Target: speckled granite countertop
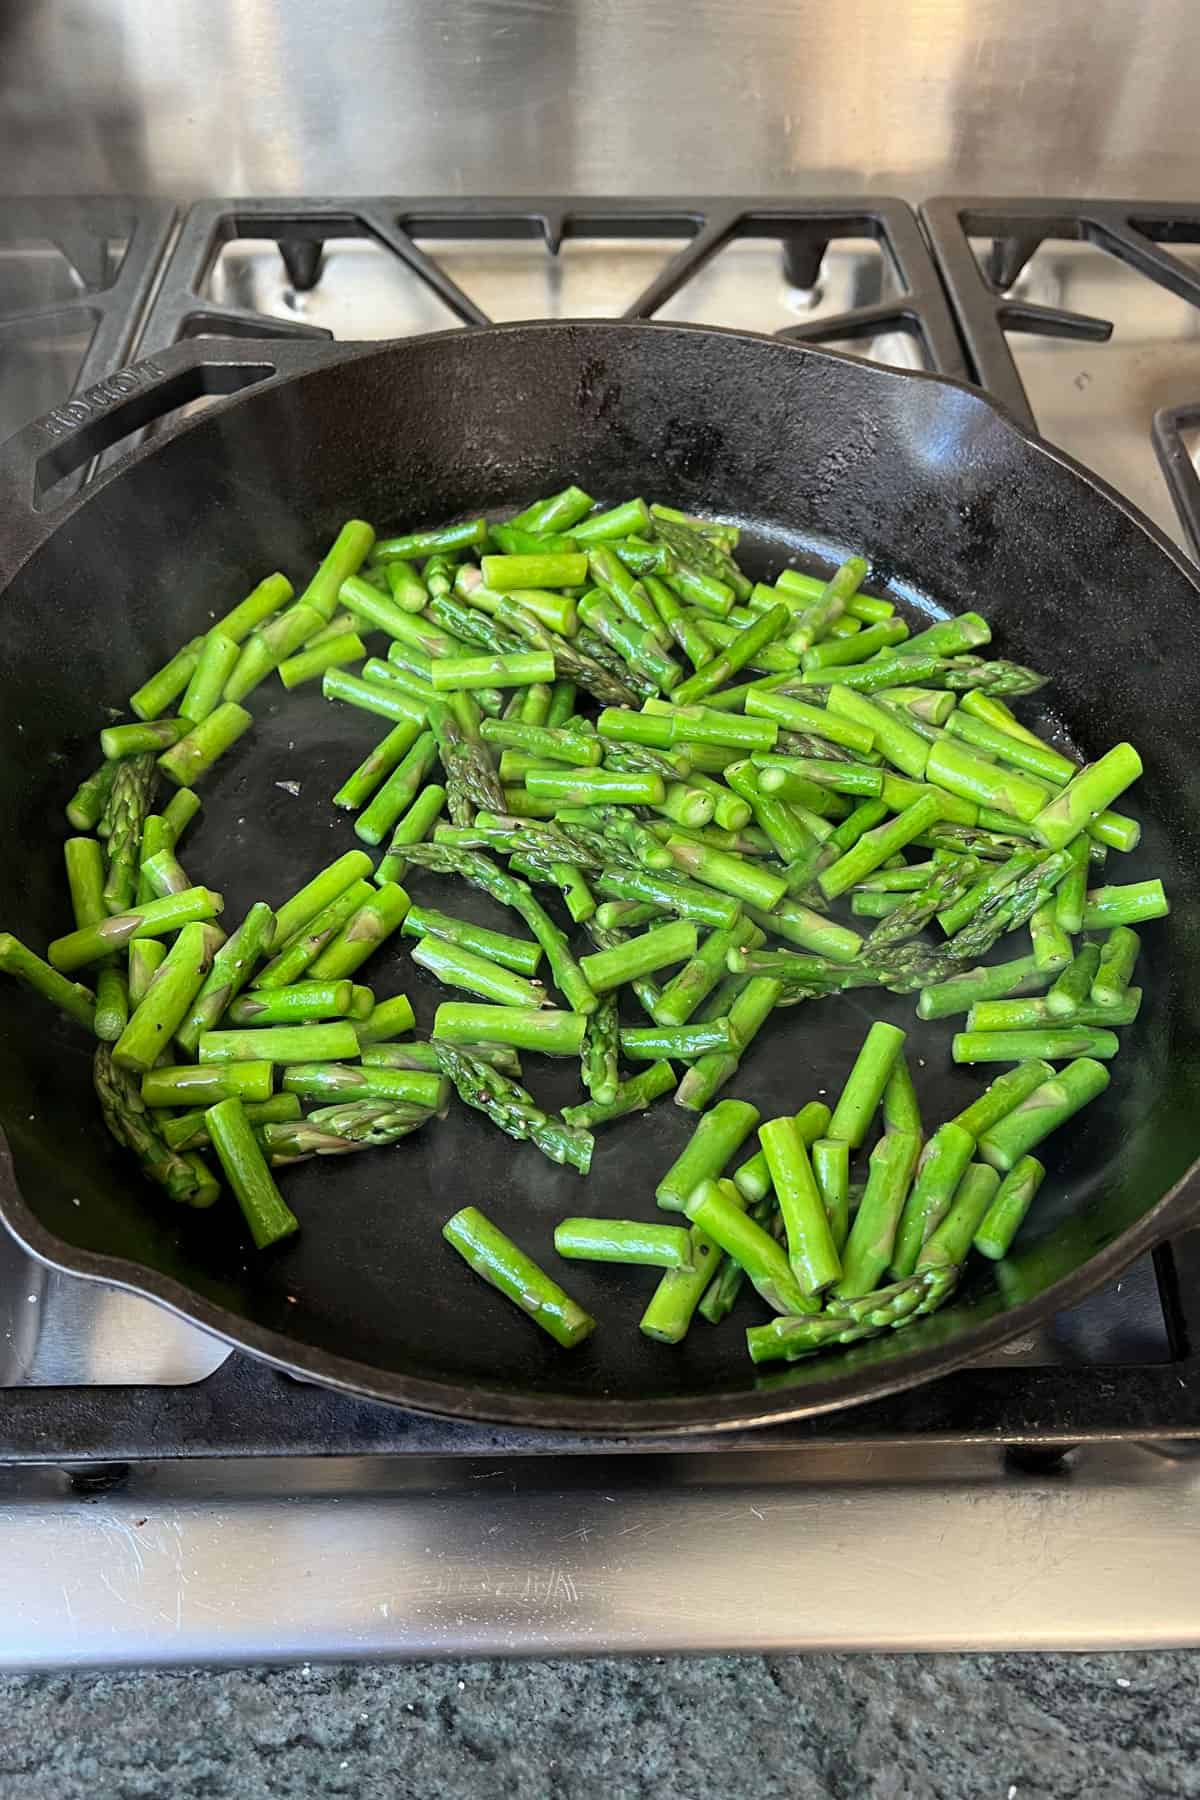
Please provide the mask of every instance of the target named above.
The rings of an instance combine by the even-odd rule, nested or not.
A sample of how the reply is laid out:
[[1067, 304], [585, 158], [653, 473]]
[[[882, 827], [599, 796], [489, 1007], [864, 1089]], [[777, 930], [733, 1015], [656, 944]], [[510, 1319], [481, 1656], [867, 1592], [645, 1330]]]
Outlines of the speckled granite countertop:
[[303, 1800], [344, 1795], [360, 1800], [449, 1800], [458, 1795], [525, 1800], [981, 1800], [1187, 1800], [1200, 1795], [1200, 1652], [1147, 1654], [809, 1657], [319, 1667], [243, 1671], [0, 1678], [0, 1800]]

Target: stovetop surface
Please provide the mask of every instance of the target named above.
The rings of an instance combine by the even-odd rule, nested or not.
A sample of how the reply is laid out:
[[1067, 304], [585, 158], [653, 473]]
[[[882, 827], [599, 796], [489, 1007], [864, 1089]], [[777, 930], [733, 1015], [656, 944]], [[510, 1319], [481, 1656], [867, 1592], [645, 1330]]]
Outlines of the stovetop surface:
[[[868, 1407], [766, 1431], [668, 1442], [584, 1441], [437, 1421], [294, 1383], [134, 1296], [44, 1270], [0, 1233], [0, 1668], [599, 1650], [1152, 1646], [1200, 1643], [1199, 1439], [1200, 1234], [1183, 1238], [991, 1361]], [[1194, 498], [1200, 415], [1200, 207], [1180, 210], [1115, 255], [1088, 208], [1052, 202], [931, 202], [918, 221], [900, 201], [208, 201], [179, 217], [162, 201], [0, 201], [0, 438], [133, 356], [197, 332], [385, 338], [467, 322], [594, 313], [690, 319], [774, 332], [983, 382], [1013, 410], [1106, 476], [1182, 544], [1188, 540], [1171, 500]], [[1122, 231], [1130, 209], [1111, 208], [1100, 222]]]
[[[0, 437], [129, 357], [199, 331], [368, 339], [410, 335], [459, 323], [600, 314], [722, 323], [837, 346], [879, 361], [973, 378], [984, 372], [1047, 436], [1094, 466], [1177, 539], [1184, 536], [1150, 441], [1153, 412], [1200, 395], [1200, 310], [1191, 299], [1134, 269], [1078, 228], [1082, 208], [1064, 222], [1051, 204], [1014, 222], [1003, 202], [965, 214], [959, 202], [933, 202], [923, 213], [928, 242], [901, 201], [463, 201], [379, 199], [200, 202], [174, 225], [170, 206], [139, 201], [0, 201]], [[53, 1417], [53, 1394], [83, 1387], [173, 1388], [206, 1381], [229, 1356], [227, 1347], [138, 1297], [46, 1271], [3, 1238], [0, 1242], [0, 1390], [45, 1390], [37, 1405], [27, 1393], [25, 1435], [6, 1433], [0, 1397], [0, 1456], [25, 1454]], [[1078, 1391], [1064, 1415], [1083, 1432], [1089, 1406], [1078, 1385], [1086, 1372], [1138, 1370], [1164, 1395], [1185, 1348], [1164, 1304], [1161, 1271], [1147, 1258], [1115, 1284], [993, 1359], [1021, 1395], [1042, 1392], [1032, 1373], [1061, 1369]], [[1171, 257], [1200, 284], [1200, 233], [1173, 219]], [[891, 1403], [899, 1432], [931, 1427], [902, 1397]], [[254, 1448], [253, 1433], [230, 1431], [223, 1443], [242, 1454]], [[958, 331], [934, 266], [937, 259], [960, 311]], [[470, 1447], [470, 1428], [454, 1427], [445, 1440], [459, 1453]], [[424, 1422], [414, 1439], [428, 1449], [439, 1429]], [[1159, 1420], [1164, 1436], [1181, 1429], [1179, 1410]], [[1030, 1437], [1046, 1433], [1046, 1417], [1028, 1417]], [[1001, 1410], [1010, 1436], [1021, 1405]], [[64, 1440], [81, 1458], [102, 1453]], [[393, 1449], [405, 1434], [382, 1434]]]

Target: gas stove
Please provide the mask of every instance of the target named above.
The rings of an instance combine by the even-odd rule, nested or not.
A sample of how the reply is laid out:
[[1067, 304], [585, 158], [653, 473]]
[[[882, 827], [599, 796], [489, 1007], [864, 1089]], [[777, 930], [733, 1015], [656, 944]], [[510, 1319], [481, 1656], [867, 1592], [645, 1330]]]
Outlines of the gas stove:
[[[292, 1382], [132, 1295], [56, 1275], [0, 1242], [0, 1667], [602, 1649], [1047, 1647], [1200, 1643], [1200, 1576], [1192, 1550], [1200, 1512], [1200, 1235], [1187, 1236], [988, 1363], [868, 1407], [763, 1432], [631, 1441], [570, 1438], [435, 1420]], [[868, 199], [212, 200], [177, 213], [163, 200], [0, 201], [0, 438], [125, 362], [189, 335], [388, 337], [507, 319], [596, 315], [686, 320], [760, 330], [978, 382], [1021, 419], [1091, 465], [1194, 553], [1200, 552], [1200, 206], [940, 198], [919, 210], [877, 195]], [[706, 1545], [703, 1574], [678, 1552], [687, 1533]]]

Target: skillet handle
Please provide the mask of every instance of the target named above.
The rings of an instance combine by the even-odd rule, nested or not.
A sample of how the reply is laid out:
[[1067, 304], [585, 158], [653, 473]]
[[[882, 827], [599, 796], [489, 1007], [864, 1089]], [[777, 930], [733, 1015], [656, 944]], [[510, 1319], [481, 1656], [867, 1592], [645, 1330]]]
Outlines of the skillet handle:
[[321, 340], [188, 339], [113, 373], [0, 443], [0, 581], [8, 579], [49, 534], [55, 522], [55, 488], [69, 476], [125, 438], [204, 396], [232, 395], [249, 386], [315, 366], [345, 352], [346, 347]]

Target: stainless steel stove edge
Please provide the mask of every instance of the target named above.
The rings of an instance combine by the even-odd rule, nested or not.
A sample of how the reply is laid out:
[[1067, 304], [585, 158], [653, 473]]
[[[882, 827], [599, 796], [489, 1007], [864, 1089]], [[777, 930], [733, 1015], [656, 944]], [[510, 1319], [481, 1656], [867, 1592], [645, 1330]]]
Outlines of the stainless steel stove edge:
[[356, 1460], [144, 1466], [112, 1495], [80, 1495], [54, 1470], [0, 1471], [0, 1670], [441, 1656], [742, 1651], [1155, 1648], [1200, 1645], [1200, 1559], [1194, 1554], [1200, 1462], [1112, 1445], [1091, 1448], [1064, 1472], [1022, 1476], [986, 1450], [883, 1450], [864, 1457], [818, 1447], [786, 1455], [523, 1461]]

